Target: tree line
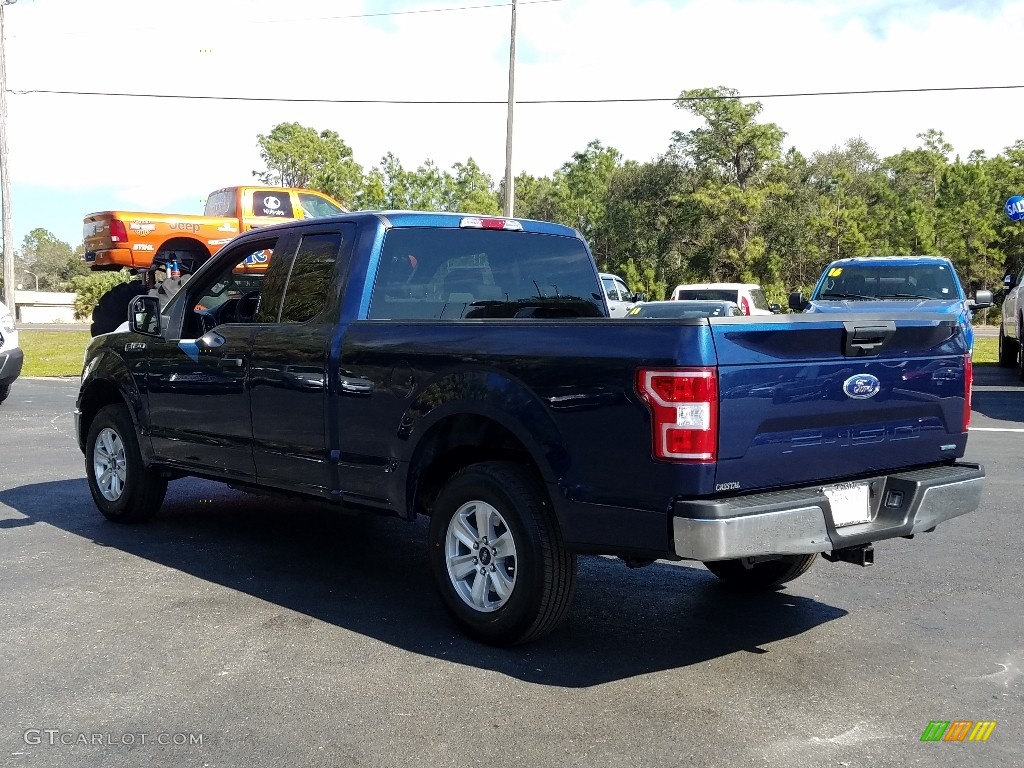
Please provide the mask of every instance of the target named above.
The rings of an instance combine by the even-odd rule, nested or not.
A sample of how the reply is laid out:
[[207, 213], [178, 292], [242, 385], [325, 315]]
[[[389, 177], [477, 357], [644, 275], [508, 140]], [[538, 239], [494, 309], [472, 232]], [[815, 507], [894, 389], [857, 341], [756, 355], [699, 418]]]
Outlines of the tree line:
[[[1018, 270], [1024, 249], [1024, 226], [1006, 218], [1002, 203], [1013, 194], [1024, 193], [1024, 139], [991, 158], [976, 150], [963, 159], [935, 128], [917, 135], [921, 145], [883, 158], [860, 136], [826, 152], [805, 153], [784, 146], [786, 133], [778, 124], [759, 121], [762, 103], [741, 101], [734, 89], [719, 87], [683, 91], [675, 106], [700, 118], [699, 128], [674, 132], [663, 154], [645, 163], [630, 160], [594, 139], [549, 176], [517, 175], [515, 216], [560, 222], [578, 229], [589, 243], [601, 270], [621, 274], [633, 288], [660, 300], [678, 283], [704, 281], [757, 282], [771, 299], [784, 304], [787, 291], [811, 288], [826, 264], [835, 258], [893, 254], [936, 254], [951, 257], [967, 290], [998, 288], [1004, 273]], [[390, 152], [376, 166], [364, 171], [339, 133], [286, 122], [256, 137], [264, 169], [252, 172], [261, 183], [317, 189], [353, 209], [413, 209], [500, 214], [504, 190], [470, 158], [446, 171], [429, 160], [410, 171]], [[26, 235], [16, 266], [28, 289], [37, 279], [41, 290], [84, 290], [95, 275], [85, 279], [80, 246], [73, 249], [42, 228]]]
[[[635, 290], [645, 290], [651, 298], [664, 298], [677, 283], [707, 281], [759, 282], [771, 298], [784, 304], [787, 291], [810, 288], [830, 260], [855, 256], [933, 254], [950, 257], [968, 291], [997, 288], [1005, 272], [1017, 269], [1024, 249], [1024, 227], [1006, 218], [1002, 203], [1013, 194], [1024, 193], [1024, 140], [991, 157], [977, 149], [964, 158], [955, 154], [941, 131], [933, 128], [917, 135], [921, 145], [884, 158], [859, 136], [826, 152], [805, 153], [784, 146], [786, 132], [774, 123], [760, 121], [761, 102], [741, 102], [735, 89], [719, 87], [683, 91], [675, 105], [701, 119], [697, 129], [674, 132], [663, 154], [646, 163], [626, 159], [615, 149], [594, 140], [549, 176], [518, 175], [515, 184], [515, 216], [556, 221], [577, 228], [589, 242], [601, 270], [620, 273]], [[503, 181], [496, 183], [471, 158], [444, 171], [430, 161], [410, 171], [391, 153], [365, 172], [337, 132], [284, 123], [257, 137], [265, 170], [253, 172], [264, 183], [310, 187], [327, 193], [352, 209], [421, 209], [499, 214], [503, 207]]]

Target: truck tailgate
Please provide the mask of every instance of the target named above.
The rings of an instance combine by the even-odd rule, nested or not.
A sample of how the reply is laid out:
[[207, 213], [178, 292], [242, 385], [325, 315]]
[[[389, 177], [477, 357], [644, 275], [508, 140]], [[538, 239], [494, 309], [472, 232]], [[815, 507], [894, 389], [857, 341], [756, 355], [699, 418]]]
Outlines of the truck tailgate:
[[965, 415], [969, 413], [970, 360], [961, 327], [947, 316], [929, 314], [895, 319], [890, 315], [793, 315], [752, 322], [746, 318], [713, 319], [711, 325], [719, 366], [719, 457], [715, 482], [718, 489], [743, 491], [790, 486], [947, 461], [963, 456], [967, 439]]

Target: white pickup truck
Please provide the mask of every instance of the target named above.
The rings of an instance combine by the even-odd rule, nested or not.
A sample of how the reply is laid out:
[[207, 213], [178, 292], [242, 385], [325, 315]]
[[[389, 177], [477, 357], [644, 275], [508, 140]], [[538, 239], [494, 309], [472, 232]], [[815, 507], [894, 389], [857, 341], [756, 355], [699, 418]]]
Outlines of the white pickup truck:
[[621, 277], [608, 273], [599, 273], [600, 281], [604, 291], [610, 318], [623, 318], [638, 303], [646, 300], [645, 294], [632, 292]]

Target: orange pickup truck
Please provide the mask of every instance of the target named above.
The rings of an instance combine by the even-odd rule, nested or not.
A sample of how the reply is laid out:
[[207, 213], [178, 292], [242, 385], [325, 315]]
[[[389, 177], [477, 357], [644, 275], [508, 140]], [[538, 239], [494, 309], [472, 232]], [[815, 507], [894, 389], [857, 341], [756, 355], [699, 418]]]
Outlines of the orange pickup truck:
[[262, 186], [224, 187], [211, 193], [206, 200], [205, 214], [201, 216], [117, 211], [105, 211], [88, 215], [84, 221], [83, 239], [85, 252], [82, 258], [94, 271], [147, 268], [158, 255], [161, 263], [172, 260], [182, 263], [191, 272], [238, 234], [259, 227], [289, 221], [328, 216], [346, 212], [346, 208], [326, 195], [311, 190]]

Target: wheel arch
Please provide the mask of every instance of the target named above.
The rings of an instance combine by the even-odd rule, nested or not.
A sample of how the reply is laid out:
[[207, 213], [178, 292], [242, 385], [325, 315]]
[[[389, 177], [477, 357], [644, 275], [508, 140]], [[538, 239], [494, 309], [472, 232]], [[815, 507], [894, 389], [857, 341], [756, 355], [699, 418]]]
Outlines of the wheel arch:
[[[529, 423], [533, 430], [527, 429], [503, 413], [481, 408], [479, 403], [450, 403], [449, 407], [439, 409], [424, 421], [419, 430], [421, 435], [410, 458], [404, 485], [404, 510], [410, 519], [419, 514], [430, 516], [431, 507], [445, 481], [460, 470], [472, 464], [491, 461], [507, 461], [523, 465], [536, 477], [539, 485], [544, 486], [558, 481], [561, 445], [544, 445], [550, 435], [542, 434], [538, 440], [537, 423]], [[544, 487], [545, 496], [552, 497]]]
[[512, 460], [528, 466], [542, 484], [550, 485], [558, 482], [569, 466], [569, 456], [557, 425], [543, 402], [525, 383], [501, 371], [481, 367], [464, 369], [439, 378], [418, 394], [402, 416], [398, 438], [411, 447], [402, 459], [408, 457], [403, 487], [396, 489], [404, 501], [402, 508], [407, 518], [413, 518], [418, 514], [429, 514], [430, 506], [445, 479], [469, 464], [485, 461]]
[[210, 248], [200, 240], [191, 237], [175, 236], [161, 243], [154, 256], [154, 261], [162, 254], [177, 252], [187, 252], [196, 254], [197, 263], [192, 266], [193, 271], [210, 259], [212, 254]]
[[[433, 502], [448, 479], [463, 468], [476, 463], [491, 461], [509, 461], [525, 466], [537, 479], [539, 487], [554, 479], [551, 466], [542, 458], [538, 458], [539, 452], [529, 436], [489, 414], [479, 412], [463, 411], [440, 416], [426, 427], [411, 456], [406, 473], [404, 509], [410, 519], [419, 514], [430, 515]], [[546, 489], [541, 490], [548, 496]]]
[[77, 404], [77, 436], [80, 447], [84, 453], [86, 437], [97, 413], [105, 406], [115, 404], [125, 405], [136, 429], [145, 458], [148, 459], [148, 446], [141, 438], [145, 422], [143, 418], [144, 406], [142, 393], [138, 390], [124, 363], [114, 355], [106, 354], [96, 358], [87, 365]]

